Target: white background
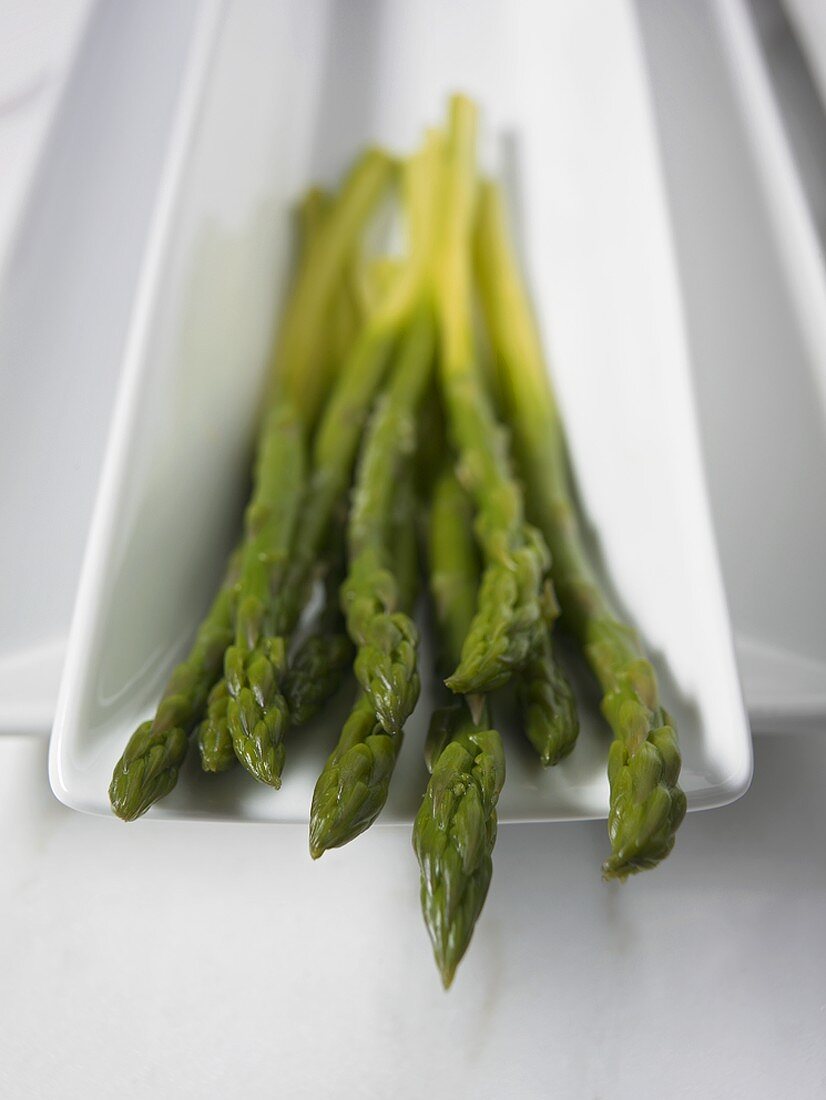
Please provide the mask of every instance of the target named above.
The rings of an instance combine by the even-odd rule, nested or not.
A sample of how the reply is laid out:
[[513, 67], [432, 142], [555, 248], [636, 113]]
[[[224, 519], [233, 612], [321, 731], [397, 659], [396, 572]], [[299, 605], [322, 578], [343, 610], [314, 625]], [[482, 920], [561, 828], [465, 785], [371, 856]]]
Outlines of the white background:
[[12, 1097], [351, 1097], [630, 1100], [815, 1097], [826, 1095], [826, 961], [823, 944], [826, 921], [826, 739], [762, 738], [756, 745], [756, 777], [752, 791], [732, 807], [688, 816], [675, 855], [655, 872], [618, 887], [601, 884], [598, 867], [607, 844], [603, 823], [503, 827], [496, 847], [492, 891], [470, 950], [449, 995], [441, 991], [418, 910], [417, 871], [406, 828], [374, 829], [348, 848], [311, 863], [303, 828], [144, 821], [135, 825], [78, 815], [55, 802], [46, 785], [46, 746], [38, 740], [0, 740], [0, 1093]]

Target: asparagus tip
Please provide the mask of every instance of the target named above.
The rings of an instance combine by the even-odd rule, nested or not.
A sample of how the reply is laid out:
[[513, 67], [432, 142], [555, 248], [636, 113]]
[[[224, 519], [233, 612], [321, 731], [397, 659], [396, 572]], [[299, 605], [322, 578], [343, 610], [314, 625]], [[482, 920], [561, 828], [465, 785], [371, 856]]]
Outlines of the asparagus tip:
[[440, 968], [440, 972], [443, 988], [447, 993], [451, 987], [455, 974], [456, 967], [447, 967]]
[[606, 859], [602, 865], [602, 878], [604, 882], [625, 882], [628, 878], [636, 869], [625, 865], [613, 866], [611, 859]]

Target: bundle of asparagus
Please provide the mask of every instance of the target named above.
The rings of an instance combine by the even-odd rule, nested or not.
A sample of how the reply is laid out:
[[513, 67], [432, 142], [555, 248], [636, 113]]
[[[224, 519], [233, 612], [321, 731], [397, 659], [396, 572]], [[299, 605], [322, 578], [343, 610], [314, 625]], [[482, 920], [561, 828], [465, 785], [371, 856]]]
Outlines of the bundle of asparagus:
[[[622, 879], [667, 857], [685, 809], [675, 728], [659, 699], [656, 677], [632, 628], [620, 620], [589, 564], [570, 490], [562, 430], [527, 296], [509, 238], [501, 193], [476, 170], [476, 108], [459, 95], [451, 101], [447, 130], [428, 132], [421, 149], [402, 163], [377, 150], [362, 156], [335, 197], [311, 190], [302, 206], [303, 251], [279, 331], [243, 534], [187, 659], [174, 670], [153, 718], [137, 728], [115, 768], [109, 794], [115, 814], [132, 821], [172, 790], [194, 732], [204, 771], [223, 772], [238, 762], [263, 784], [280, 787], [289, 730], [319, 712], [352, 665], [358, 692], [337, 744], [318, 778], [310, 812], [310, 851], [314, 858], [351, 840], [375, 822], [386, 801], [407, 720], [418, 701], [421, 675], [416, 621], [418, 518], [428, 516], [426, 571], [438, 629], [443, 697], [431, 720], [425, 756], [431, 773], [414, 826], [413, 843], [420, 867], [422, 908], [443, 982], [450, 985], [481, 911], [491, 879], [497, 801], [505, 779], [505, 750], [493, 723], [497, 692], [511, 682], [526, 735], [544, 766], [553, 766], [574, 750], [579, 728], [576, 700], [557, 651], [556, 626], [566, 629], [581, 647], [602, 691], [602, 711], [614, 738], [608, 753], [610, 854], [603, 866], [604, 877]], [[409, 241], [402, 259], [366, 255], [365, 229], [379, 203], [399, 193]], [[480, 364], [477, 300], [494, 365], [493, 375]], [[318, 585], [322, 592], [314, 624], [304, 614]]]

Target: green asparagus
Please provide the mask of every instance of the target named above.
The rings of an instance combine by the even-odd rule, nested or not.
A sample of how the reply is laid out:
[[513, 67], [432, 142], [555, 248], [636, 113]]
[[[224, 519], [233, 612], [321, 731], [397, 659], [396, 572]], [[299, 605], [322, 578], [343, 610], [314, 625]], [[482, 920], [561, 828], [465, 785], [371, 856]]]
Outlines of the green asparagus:
[[[315, 860], [328, 849], [342, 846], [367, 829], [375, 821], [385, 804], [402, 739], [402, 733], [388, 733], [379, 722], [371, 700], [361, 691], [345, 724], [338, 742], [320, 774], [313, 795], [310, 817], [310, 853]], [[394, 580], [400, 609], [412, 609], [417, 589], [418, 558], [416, 553], [415, 504], [410, 470], [404, 470], [391, 514], [396, 551]]]
[[415, 447], [415, 424], [417, 411], [433, 362], [435, 331], [430, 313], [424, 310], [411, 324], [401, 343], [398, 358], [387, 392], [382, 396], [369, 423], [355, 481], [348, 533], [350, 568], [342, 588], [342, 606], [345, 611], [349, 634], [358, 648], [354, 671], [385, 731], [398, 735], [417, 700], [420, 686], [417, 665], [418, 632], [411, 617], [399, 609], [397, 586], [392, 566], [394, 554], [388, 518], [399, 475]]
[[[494, 185], [479, 182], [475, 163], [476, 109], [460, 95], [451, 100], [448, 132], [429, 131], [421, 149], [404, 163], [374, 149], [359, 159], [336, 196], [313, 188], [298, 208], [302, 249], [276, 338], [258, 435], [251, 498], [245, 511], [243, 539], [187, 657], [173, 672], [153, 718], [138, 726], [114, 770], [109, 795], [115, 814], [131, 821], [172, 790], [194, 732], [204, 771], [225, 772], [238, 761], [260, 782], [280, 786], [288, 730], [317, 714], [352, 665], [357, 683], [355, 701], [314, 788], [308, 838], [313, 859], [369, 829], [386, 804], [406, 725], [419, 696], [417, 519], [427, 504], [429, 585], [437, 628], [440, 705], [431, 716], [424, 755], [430, 775], [413, 827], [423, 914], [444, 985], [448, 988], [469, 945], [489, 889], [505, 760], [489, 693], [512, 682], [527, 736], [545, 765], [555, 765], [574, 749], [579, 725], [574, 696], [558, 656], [557, 618], [581, 646], [602, 691], [602, 712], [614, 736], [608, 752], [610, 854], [602, 873], [618, 880], [655, 865], [670, 853], [687, 804], [679, 783], [681, 763], [675, 728], [660, 699], [655, 673], [634, 630], [620, 619], [589, 562], [572, 495], [559, 416], [545, 369], [537, 328], [507, 233], [502, 199]], [[408, 241], [401, 255], [373, 255], [374, 235], [363, 232], [378, 202], [397, 183]], [[473, 312], [478, 289], [488, 335], [481, 334]]]
[[428, 531], [428, 562], [429, 586], [438, 625], [439, 665], [441, 669], [452, 667], [456, 661], [475, 612], [480, 570], [479, 555], [471, 535], [473, 516], [469, 500], [451, 469], [443, 469], [437, 477], [432, 490]]
[[205, 717], [197, 728], [196, 734], [203, 771], [217, 773], [229, 770], [237, 763], [237, 759], [227, 721], [229, 694], [226, 681], [223, 677], [212, 687], [207, 700]]
[[289, 714], [282, 690], [286, 666], [285, 626], [279, 621], [273, 591], [283, 584], [293, 532], [305, 486], [305, 469], [303, 424], [290, 402], [283, 399], [275, 403], [264, 427], [256, 468], [253, 495], [245, 515], [245, 539], [238, 589], [234, 644], [225, 651], [224, 673], [230, 697], [227, 706], [227, 721], [236, 755], [255, 778], [276, 788], [280, 786]]
[[303, 641], [289, 662], [284, 691], [293, 725], [300, 725], [310, 720], [339, 687], [344, 672], [352, 663], [353, 647], [346, 634], [338, 596], [344, 565], [343, 530], [334, 535], [334, 545], [324, 578], [323, 601], [313, 632]]
[[579, 732], [579, 716], [572, 686], [558, 656], [556, 643], [552, 630], [560, 611], [554, 589], [550, 585], [544, 601], [545, 628], [540, 631], [538, 641], [529, 654], [525, 664], [515, 677], [517, 698], [519, 702], [524, 733], [534, 747], [544, 766], [554, 766], [570, 754], [575, 746]]
[[679, 785], [680, 757], [674, 726], [660, 703], [655, 673], [635, 632], [621, 620], [597, 580], [589, 562], [569, 487], [561, 424], [543, 360], [537, 329], [508, 237], [501, 194], [492, 183], [482, 189], [476, 240], [476, 263], [483, 306], [500, 374], [501, 386], [513, 426], [517, 458], [527, 486], [530, 514], [546, 536], [553, 554], [552, 572], [565, 623], [579, 641], [603, 691], [602, 710], [614, 734], [608, 765], [610, 786], [609, 833], [612, 851], [603, 868], [606, 877], [624, 879], [630, 874], [654, 866], [670, 853], [687, 804]]
[[287, 623], [295, 622], [306, 599], [306, 592], [337, 508], [345, 501], [350, 484], [354, 460], [375, 393], [381, 384], [395, 349], [418, 311], [425, 294], [432, 244], [435, 195], [430, 174], [430, 161], [423, 153], [412, 161], [403, 179], [410, 234], [409, 255], [403, 265], [392, 265], [389, 278], [380, 289], [376, 304], [364, 320], [359, 336], [343, 363], [315, 434], [312, 457], [312, 472], [291, 554], [290, 569], [283, 590], [284, 618]]
[[492, 854], [497, 832], [496, 804], [505, 779], [505, 759], [500, 735], [494, 729], [477, 729], [465, 705], [455, 705], [439, 715], [439, 722], [450, 722], [446, 745], [435, 759], [425, 795], [415, 820], [413, 838], [421, 873], [421, 906], [445, 988], [449, 988], [459, 962], [466, 951], [489, 888], [492, 872]]
[[497, 422], [475, 358], [471, 314], [471, 277], [470, 248], [476, 196], [475, 151], [476, 108], [463, 97], [453, 98], [443, 186], [441, 248], [435, 268], [435, 290], [442, 336], [440, 361], [442, 390], [447, 413], [449, 435], [459, 454], [459, 474], [476, 507], [475, 529], [485, 564], [476, 613], [464, 641], [459, 664], [446, 683], [456, 693], [490, 691], [505, 684], [527, 658], [542, 629], [542, 594], [549, 563], [548, 551], [539, 532], [525, 523], [521, 490], [510, 469], [506, 434]]
[[395, 171], [392, 159], [381, 150], [370, 150], [360, 158], [343, 184], [340, 195], [328, 205], [322, 198], [310, 202], [309, 210], [304, 211], [304, 225], [310, 228], [310, 238], [287, 302], [275, 345], [272, 378], [277, 392], [286, 392], [303, 411], [308, 424], [314, 424], [331, 382], [329, 370], [324, 369], [324, 352], [328, 315], [337, 295], [340, 283], [350, 263], [360, 232], [393, 178]]
[[135, 820], [173, 789], [188, 748], [189, 735], [202, 716], [209, 691], [220, 676], [224, 651], [232, 636], [232, 613], [233, 593], [239, 562], [237, 552], [232, 558], [224, 581], [197, 633], [188, 657], [173, 670], [153, 719], [141, 724], [132, 736], [114, 770], [109, 790], [109, 797], [114, 813], [124, 821]]
[[[505, 779], [504, 750], [497, 730], [477, 727], [464, 700], [434, 711], [428, 736], [427, 761], [432, 773], [413, 828], [413, 845], [420, 865], [422, 909], [444, 985], [450, 986], [457, 966], [466, 951], [486, 897], [492, 874], [492, 854], [497, 828], [496, 804]], [[468, 501], [451, 471], [443, 473], [434, 489], [429, 532], [429, 573], [444, 661], [455, 662], [474, 612], [479, 573], [478, 558], [474, 547]], [[486, 706], [481, 716], [487, 725]]]
[[516, 678], [517, 692], [526, 736], [536, 750], [544, 766], [553, 766], [569, 755], [575, 746], [579, 731], [579, 721], [576, 702], [570, 682], [558, 659], [555, 640], [547, 629], [542, 632], [539, 644], [531, 652], [525, 665]]
[[284, 689], [292, 725], [301, 725], [313, 718], [339, 687], [344, 671], [349, 667], [352, 660], [352, 645], [345, 634], [320, 632], [310, 635], [300, 646], [287, 671]]

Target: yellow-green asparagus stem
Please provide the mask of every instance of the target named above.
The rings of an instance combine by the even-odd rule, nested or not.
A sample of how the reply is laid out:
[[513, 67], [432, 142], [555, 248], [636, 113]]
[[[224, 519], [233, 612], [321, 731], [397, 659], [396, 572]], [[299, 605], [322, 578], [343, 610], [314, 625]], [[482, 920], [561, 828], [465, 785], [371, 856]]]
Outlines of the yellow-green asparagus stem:
[[461, 651], [467, 631], [475, 612], [480, 576], [479, 555], [472, 536], [473, 515], [469, 499], [451, 469], [442, 469], [433, 486], [428, 529], [428, 555], [429, 585], [437, 620], [439, 644], [439, 664], [441, 668], [453, 668]]
[[621, 878], [654, 866], [669, 854], [687, 805], [679, 784], [680, 758], [674, 726], [660, 702], [655, 674], [635, 632], [620, 619], [595, 577], [586, 552], [567, 477], [562, 428], [543, 359], [538, 333], [508, 236], [501, 194], [489, 183], [482, 189], [476, 244], [478, 282], [500, 374], [502, 390], [510, 415], [521, 472], [527, 485], [530, 514], [546, 536], [553, 555], [553, 575], [563, 614], [563, 622], [578, 638], [603, 691], [602, 710], [614, 734], [608, 765], [610, 788], [609, 833], [612, 851], [603, 868], [606, 878]]
[[286, 577], [286, 561], [291, 552], [298, 505], [304, 501], [304, 458], [306, 434], [315, 418], [317, 395], [314, 390], [339, 349], [325, 326], [341, 295], [339, 286], [358, 246], [358, 233], [389, 179], [390, 163], [382, 153], [368, 153], [357, 164], [337, 198], [331, 202], [313, 192], [303, 203], [306, 249], [282, 324], [276, 355], [276, 397], [262, 433], [254, 499], [246, 524], [263, 527], [249, 539], [243, 562], [234, 644], [228, 650], [223, 665], [230, 698], [227, 707], [227, 724], [237, 756], [256, 779], [279, 788], [285, 755], [285, 738], [290, 720], [283, 684], [286, 673], [288, 639], [299, 617], [313, 562], [299, 585], [291, 588]]
[[[276, 343], [273, 372], [276, 386], [290, 395], [303, 412], [308, 424], [314, 424], [331, 381], [323, 361], [328, 315], [357, 243], [360, 232], [393, 178], [394, 168], [392, 160], [381, 150], [370, 150], [359, 159], [343, 185], [340, 194], [321, 215], [323, 231], [312, 232], [307, 252], [289, 296]], [[311, 203], [306, 215], [312, 224], [317, 212]], [[326, 205], [319, 199], [318, 207]]]
[[400, 609], [398, 588], [394, 572], [395, 547], [392, 542], [391, 505], [404, 466], [408, 463], [416, 443], [416, 415], [433, 363], [435, 332], [431, 312], [423, 310], [411, 323], [400, 345], [398, 358], [387, 391], [380, 397], [367, 430], [356, 477], [348, 529], [349, 570], [341, 591], [348, 631], [357, 647], [355, 674], [386, 732], [399, 734], [418, 697], [420, 681], [417, 666], [418, 632], [412, 618]]
[[476, 614], [469, 628], [458, 666], [446, 683], [456, 693], [485, 692], [504, 685], [527, 658], [542, 626], [542, 590], [549, 563], [547, 548], [539, 532], [525, 524], [521, 489], [510, 469], [506, 434], [497, 422], [475, 358], [471, 312], [471, 245], [477, 185], [475, 158], [476, 111], [471, 101], [456, 96], [451, 103], [441, 208], [442, 214], [441, 246], [434, 272], [436, 296], [442, 337], [440, 371], [449, 435], [459, 455], [459, 476], [476, 507], [476, 532], [485, 565]]
[[[359, 240], [354, 238], [339, 283], [321, 329], [317, 336], [320, 342], [319, 359], [324, 377], [331, 381], [354, 343], [365, 314], [359, 292], [364, 265]], [[334, 201], [328, 193], [315, 186], [306, 192], [299, 207], [299, 218], [305, 251], [304, 263], [314, 241], [322, 235]]]
[[392, 265], [387, 283], [380, 288], [377, 303], [368, 316], [340, 371], [318, 425], [313, 444], [312, 473], [292, 551], [288, 582], [283, 591], [286, 621], [296, 618], [306, 598], [306, 587], [328, 533], [333, 516], [346, 497], [350, 485], [354, 460], [374, 397], [383, 380], [394, 351], [425, 298], [432, 248], [434, 190], [429, 175], [429, 161], [422, 155], [412, 160], [402, 179], [410, 233], [409, 255], [401, 266]]

